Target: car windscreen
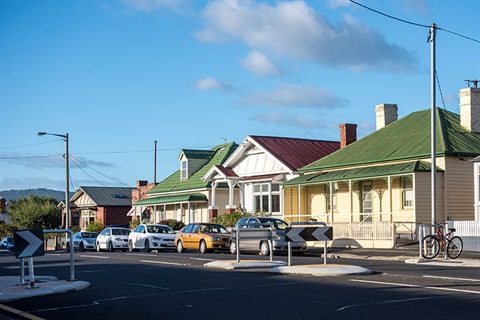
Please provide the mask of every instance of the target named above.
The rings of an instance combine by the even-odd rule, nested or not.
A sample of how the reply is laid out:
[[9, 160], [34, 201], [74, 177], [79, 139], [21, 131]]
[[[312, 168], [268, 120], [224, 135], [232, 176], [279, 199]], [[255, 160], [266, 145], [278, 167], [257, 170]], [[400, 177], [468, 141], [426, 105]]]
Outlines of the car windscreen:
[[285, 221], [278, 219], [265, 218], [261, 218], [258, 220], [262, 223], [267, 223], [273, 226], [275, 229], [280, 230], [284, 230], [288, 225]]
[[226, 234], [230, 234], [230, 233], [223, 225], [217, 224], [201, 224], [200, 227], [200, 231], [204, 233], [211, 233]]
[[82, 238], [96, 238], [98, 234], [96, 233], [82, 232]]
[[127, 236], [129, 235], [131, 230], [125, 229], [112, 229], [112, 235], [120, 235]]
[[173, 234], [175, 233], [174, 230], [167, 226], [147, 226], [147, 229], [148, 233], [158, 233], [169, 234]]

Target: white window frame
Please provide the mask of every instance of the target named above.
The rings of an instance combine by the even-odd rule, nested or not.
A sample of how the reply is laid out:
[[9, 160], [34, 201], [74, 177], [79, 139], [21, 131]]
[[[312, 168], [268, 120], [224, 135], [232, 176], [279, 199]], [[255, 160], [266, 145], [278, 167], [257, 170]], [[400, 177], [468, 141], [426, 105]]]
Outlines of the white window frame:
[[[269, 182], [264, 182], [260, 183], [253, 183], [252, 186], [253, 207], [253, 211], [273, 213], [272, 214], [281, 212], [281, 188], [280, 184], [277, 184]], [[278, 197], [278, 211], [273, 211], [274, 197]], [[257, 208], [257, 202], [256, 200], [258, 196], [259, 200], [258, 204], [261, 207]], [[264, 203], [265, 199], [267, 204], [268, 208], [264, 208]], [[274, 190], [273, 191], [274, 187], [278, 187], [278, 190]], [[255, 191], [256, 188], [259, 191]]]
[[188, 161], [186, 160], [182, 160], [180, 163], [180, 179], [183, 181], [188, 179]]
[[[413, 177], [404, 176], [402, 178], [401, 176], [402, 204], [402, 208], [407, 209], [413, 208], [414, 206], [414, 196], [413, 181]], [[412, 185], [406, 185], [408, 183]]]

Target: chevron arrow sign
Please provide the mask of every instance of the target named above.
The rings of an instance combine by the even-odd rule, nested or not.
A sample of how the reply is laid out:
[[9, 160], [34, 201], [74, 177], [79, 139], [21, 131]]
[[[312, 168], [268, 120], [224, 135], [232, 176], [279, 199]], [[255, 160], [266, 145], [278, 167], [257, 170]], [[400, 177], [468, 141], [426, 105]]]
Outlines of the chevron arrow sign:
[[28, 230], [25, 230], [14, 232], [15, 256], [17, 258], [25, 258], [37, 256], [41, 256], [45, 255], [44, 246], [44, 237], [42, 229], [32, 229]]
[[333, 227], [321, 227], [287, 227], [285, 230], [285, 238], [287, 242], [315, 241], [328, 241], [333, 240]]

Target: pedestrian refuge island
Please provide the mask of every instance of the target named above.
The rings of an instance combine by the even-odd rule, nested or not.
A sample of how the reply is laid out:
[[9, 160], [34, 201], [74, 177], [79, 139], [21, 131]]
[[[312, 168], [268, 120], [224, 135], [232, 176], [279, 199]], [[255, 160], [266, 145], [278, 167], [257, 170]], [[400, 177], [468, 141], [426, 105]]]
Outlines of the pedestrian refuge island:
[[327, 241], [333, 240], [333, 228], [328, 226], [323, 222], [294, 222], [289, 225], [285, 230], [285, 240], [287, 241], [288, 249], [288, 266], [292, 266], [291, 260], [292, 254], [292, 250], [291, 246], [292, 242], [315, 241], [324, 241], [324, 264], [327, 265]]

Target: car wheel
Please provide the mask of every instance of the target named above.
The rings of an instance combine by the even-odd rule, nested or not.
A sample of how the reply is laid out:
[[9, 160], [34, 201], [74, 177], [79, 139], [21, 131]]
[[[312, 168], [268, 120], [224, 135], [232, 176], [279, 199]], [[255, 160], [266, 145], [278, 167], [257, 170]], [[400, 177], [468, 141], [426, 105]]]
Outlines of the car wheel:
[[80, 252], [83, 252], [84, 251], [84, 247], [83, 242], [80, 242], [79, 249]]
[[229, 250], [230, 248], [230, 253], [232, 254], [236, 254], [237, 250], [236, 243], [237, 242], [233, 241], [230, 243]]
[[178, 241], [177, 244], [177, 252], [180, 253], [184, 252], [185, 251], [185, 247], [184, 249], [182, 241]]
[[147, 239], [145, 242], [145, 250], [146, 252], [150, 252], [151, 250], [149, 245], [149, 241]]
[[96, 251], [99, 252], [101, 251], [100, 244], [99, 242], [96, 242]]
[[134, 251], [133, 244], [132, 240], [131, 239], [128, 243], [128, 250], [129, 252], [133, 252]]
[[108, 250], [109, 252], [113, 252], [114, 251], [112, 242], [110, 241], [108, 244]]
[[260, 245], [260, 254], [264, 256], [265, 256], [269, 255], [270, 251], [269, 242], [267, 241], [262, 241]]
[[204, 254], [208, 252], [207, 246], [205, 241], [203, 240], [201, 240], [199, 248], [201, 253]]

